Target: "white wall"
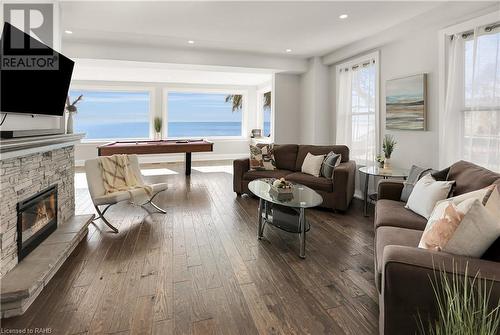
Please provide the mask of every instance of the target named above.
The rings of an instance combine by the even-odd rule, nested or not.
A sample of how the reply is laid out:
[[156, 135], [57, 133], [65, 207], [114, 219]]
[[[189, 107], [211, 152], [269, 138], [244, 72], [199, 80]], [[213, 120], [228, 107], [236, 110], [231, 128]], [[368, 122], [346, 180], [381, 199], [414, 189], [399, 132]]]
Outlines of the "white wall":
[[283, 144], [290, 143], [298, 143], [300, 136], [300, 102], [301, 90], [300, 75], [279, 73], [274, 75], [273, 88], [274, 97], [273, 101], [275, 128], [275, 143]]
[[[438, 102], [439, 98], [438, 83], [438, 40], [436, 30], [421, 32], [413, 37], [381, 48], [381, 62], [380, 85], [382, 134], [392, 134], [398, 143], [392, 157], [393, 165], [408, 168], [413, 164], [425, 167], [438, 168], [438, 147], [439, 115]], [[387, 80], [419, 73], [427, 73], [427, 131], [403, 131], [385, 130], [385, 118], [386, 114], [385, 101], [385, 84]]]
[[327, 144], [331, 143], [330, 134], [330, 127], [326, 126], [331, 123], [331, 113], [329, 113], [329, 108], [328, 67], [323, 64], [320, 57], [314, 57], [310, 59], [307, 72], [301, 75], [301, 83], [300, 126], [300, 143], [307, 144]]

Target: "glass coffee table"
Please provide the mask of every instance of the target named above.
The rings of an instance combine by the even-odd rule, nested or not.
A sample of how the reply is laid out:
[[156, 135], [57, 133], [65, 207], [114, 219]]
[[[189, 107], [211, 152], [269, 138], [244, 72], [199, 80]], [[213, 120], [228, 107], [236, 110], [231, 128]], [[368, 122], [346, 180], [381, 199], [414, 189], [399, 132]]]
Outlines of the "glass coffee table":
[[305, 254], [306, 232], [311, 228], [306, 220], [305, 209], [318, 206], [323, 202], [322, 196], [309, 187], [299, 184], [292, 183], [292, 194], [281, 197], [272, 191], [271, 184], [276, 179], [257, 179], [249, 183], [248, 187], [250, 191], [260, 199], [258, 211], [259, 224], [258, 229], [258, 240], [262, 238], [266, 224], [270, 224], [285, 231], [292, 233], [300, 234], [300, 251], [299, 256], [305, 259]]

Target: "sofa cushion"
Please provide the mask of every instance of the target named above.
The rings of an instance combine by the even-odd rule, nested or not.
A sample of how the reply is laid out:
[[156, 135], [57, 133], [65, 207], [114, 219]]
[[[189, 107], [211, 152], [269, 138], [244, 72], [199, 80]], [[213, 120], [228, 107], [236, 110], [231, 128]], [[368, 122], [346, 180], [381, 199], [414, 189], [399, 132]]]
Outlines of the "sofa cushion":
[[398, 201], [381, 199], [381, 200], [377, 201], [375, 211], [375, 228], [383, 226], [390, 226], [413, 229], [424, 231], [427, 223], [427, 219], [405, 208], [405, 203]]
[[295, 182], [309, 187], [315, 190], [318, 190], [326, 192], [333, 192], [333, 185], [332, 180], [322, 177], [317, 177], [307, 174], [299, 172], [290, 174], [285, 177], [289, 181]]
[[454, 195], [459, 195], [486, 187], [496, 182], [500, 179], [500, 174], [494, 172], [469, 162], [463, 161], [459, 161], [451, 166], [448, 175], [448, 180], [455, 180]]
[[293, 172], [292, 171], [284, 170], [252, 170], [254, 171], [249, 171], [244, 174], [243, 177], [244, 180], [249, 181], [261, 178], [281, 178], [286, 176]]
[[381, 288], [383, 251], [386, 245], [396, 245], [413, 247], [417, 247], [421, 238], [423, 232], [419, 230], [386, 226], [377, 228], [376, 233], [376, 242], [375, 249], [376, 255], [375, 259], [376, 279], [376, 284], [379, 290], [379, 292]]
[[298, 145], [294, 144], [283, 144], [279, 145], [274, 145], [274, 155], [277, 169], [287, 170], [294, 171], [297, 158]]
[[307, 145], [299, 145], [298, 150], [295, 166], [295, 171], [301, 171], [302, 164], [308, 152], [314, 155], [326, 155], [332, 151], [337, 154], [341, 154], [341, 162], [349, 162], [349, 147], [342, 145], [325, 146]]

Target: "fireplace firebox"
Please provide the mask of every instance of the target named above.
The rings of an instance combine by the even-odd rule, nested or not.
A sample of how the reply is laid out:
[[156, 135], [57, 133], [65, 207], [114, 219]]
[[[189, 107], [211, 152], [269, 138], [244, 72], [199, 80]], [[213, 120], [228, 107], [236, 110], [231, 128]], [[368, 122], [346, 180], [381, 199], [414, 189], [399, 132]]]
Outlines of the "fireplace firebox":
[[57, 201], [57, 185], [54, 185], [17, 204], [18, 219], [17, 226], [18, 261], [22, 260], [44, 240], [57, 228], [57, 212], [58, 208]]

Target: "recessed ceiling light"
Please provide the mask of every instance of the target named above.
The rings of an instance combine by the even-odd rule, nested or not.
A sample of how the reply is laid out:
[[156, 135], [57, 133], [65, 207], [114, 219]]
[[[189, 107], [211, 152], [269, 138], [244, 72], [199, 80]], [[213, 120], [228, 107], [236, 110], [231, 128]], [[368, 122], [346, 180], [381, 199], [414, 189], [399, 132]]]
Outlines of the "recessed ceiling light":
[[70, 30], [65, 30], [64, 32], [67, 34], [71, 34], [74, 33]]
[[289, 48], [284, 51], [287, 53], [291, 53], [292, 51], [292, 49], [289, 49]]
[[188, 40], [188, 44], [193, 44], [196, 43], [192, 40]]
[[348, 18], [348, 14], [343, 14], [339, 16], [340, 19], [344, 19]]

